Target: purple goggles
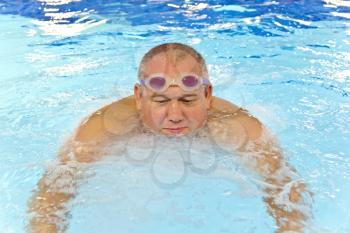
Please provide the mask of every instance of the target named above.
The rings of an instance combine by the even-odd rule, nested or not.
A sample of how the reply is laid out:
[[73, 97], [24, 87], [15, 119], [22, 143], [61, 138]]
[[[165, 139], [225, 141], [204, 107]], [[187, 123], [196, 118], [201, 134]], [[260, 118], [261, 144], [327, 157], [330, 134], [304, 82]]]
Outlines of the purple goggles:
[[140, 80], [140, 84], [147, 87], [148, 88], [154, 92], [163, 92], [167, 90], [170, 85], [177, 85], [185, 91], [189, 92], [197, 89], [202, 85], [209, 85], [211, 84], [209, 80], [198, 76], [194, 74], [187, 74], [183, 75], [179, 82], [174, 79], [167, 78], [164, 74], [154, 74], [144, 79]]

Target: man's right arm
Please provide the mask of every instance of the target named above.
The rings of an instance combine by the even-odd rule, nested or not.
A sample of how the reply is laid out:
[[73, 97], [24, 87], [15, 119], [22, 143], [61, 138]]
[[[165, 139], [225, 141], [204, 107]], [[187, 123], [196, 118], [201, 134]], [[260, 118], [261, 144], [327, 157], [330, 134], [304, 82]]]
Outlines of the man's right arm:
[[99, 115], [94, 114], [80, 125], [74, 136], [60, 149], [58, 160], [55, 165], [48, 169], [38, 183], [37, 189], [29, 202], [29, 210], [30, 222], [27, 230], [31, 233], [51, 233], [64, 232], [67, 226], [67, 220], [69, 213], [68, 203], [75, 195], [78, 182], [82, 175], [82, 171], [80, 168], [83, 163], [88, 163], [96, 160], [103, 155], [98, 149], [105, 139], [104, 133], [102, 129], [102, 121]]
[[116, 140], [114, 136], [122, 135], [137, 127], [138, 117], [133, 97], [129, 96], [111, 104], [97, 111], [81, 123], [75, 134], [60, 151], [58, 161], [55, 166], [47, 170], [40, 180], [36, 191], [29, 202], [30, 222], [28, 228], [28, 232], [33, 233], [49, 233], [64, 232], [67, 226], [67, 220], [69, 213], [68, 203], [75, 195], [78, 182], [81, 177], [83, 172], [80, 168], [82, 164], [90, 163], [100, 159], [104, 154], [101, 149], [112, 140]]

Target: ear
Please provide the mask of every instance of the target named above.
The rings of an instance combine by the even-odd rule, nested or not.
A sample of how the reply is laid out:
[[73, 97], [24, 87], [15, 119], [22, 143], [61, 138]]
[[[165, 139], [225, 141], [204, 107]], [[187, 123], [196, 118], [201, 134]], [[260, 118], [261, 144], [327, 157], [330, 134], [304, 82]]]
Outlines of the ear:
[[209, 110], [211, 108], [212, 94], [212, 85], [209, 85], [205, 87], [205, 91], [206, 105], [207, 110]]
[[135, 84], [134, 89], [134, 97], [136, 104], [137, 111], [138, 110], [142, 109], [141, 108], [141, 101], [142, 93], [142, 89], [140, 85], [141, 84]]

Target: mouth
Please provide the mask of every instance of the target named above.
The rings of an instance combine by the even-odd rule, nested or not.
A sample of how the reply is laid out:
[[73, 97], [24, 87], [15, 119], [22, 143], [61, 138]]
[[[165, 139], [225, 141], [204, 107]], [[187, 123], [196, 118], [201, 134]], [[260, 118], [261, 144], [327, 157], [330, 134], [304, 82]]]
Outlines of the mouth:
[[180, 136], [184, 134], [187, 129], [187, 127], [178, 127], [176, 128], [164, 128], [164, 129], [168, 134], [173, 135]]

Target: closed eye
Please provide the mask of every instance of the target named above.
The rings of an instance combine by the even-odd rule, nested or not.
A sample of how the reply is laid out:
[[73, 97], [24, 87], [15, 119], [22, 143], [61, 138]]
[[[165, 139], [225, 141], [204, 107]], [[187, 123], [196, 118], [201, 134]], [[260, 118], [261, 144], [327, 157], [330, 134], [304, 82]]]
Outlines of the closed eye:
[[164, 98], [153, 98], [152, 101], [158, 103], [165, 103], [170, 101], [170, 99]]
[[166, 100], [154, 100], [155, 102], [160, 103], [165, 103], [171, 101], [168, 99], [164, 99]]
[[197, 100], [196, 98], [182, 98], [178, 100], [182, 102], [185, 103], [191, 103]]

